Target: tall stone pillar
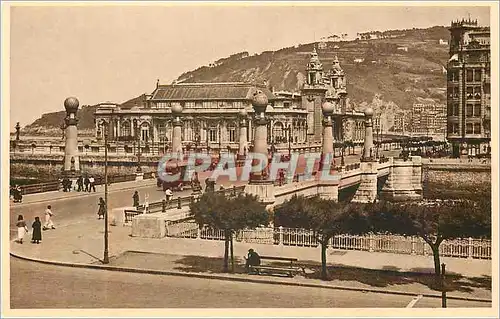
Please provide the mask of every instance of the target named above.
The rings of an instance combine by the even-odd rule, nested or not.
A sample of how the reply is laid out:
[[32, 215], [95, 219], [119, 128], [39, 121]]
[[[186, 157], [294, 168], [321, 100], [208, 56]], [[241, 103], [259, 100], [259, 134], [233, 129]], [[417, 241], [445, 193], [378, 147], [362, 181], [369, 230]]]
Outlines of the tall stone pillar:
[[[253, 98], [252, 102], [255, 112], [255, 128], [254, 145], [253, 152], [265, 155], [266, 157], [268, 156], [267, 129], [267, 125], [268, 121], [265, 117], [265, 111], [268, 104], [268, 99], [266, 95], [260, 91], [257, 91]], [[264, 179], [263, 172], [258, 172], [254, 174], [254, 181], [260, 181]]]
[[330, 102], [326, 102], [322, 104], [323, 117], [324, 115], [323, 122], [323, 128], [322, 151], [322, 156], [325, 156], [329, 154], [332, 156], [333, 154], [333, 144], [334, 140], [333, 138], [332, 115], [334, 110], [334, 106]]
[[183, 107], [178, 104], [175, 105], [170, 108], [174, 117], [173, 121], [172, 144], [172, 152], [176, 152], [182, 156], [182, 122], [180, 116], [182, 113], [182, 108]]
[[368, 161], [372, 160], [375, 156], [373, 140], [373, 109], [368, 107], [365, 111], [365, 134], [364, 143], [363, 160]]
[[77, 140], [78, 133], [77, 129], [77, 125], [78, 119], [76, 118], [76, 114], [78, 109], [79, 103], [78, 99], [72, 97], [68, 97], [64, 102], [65, 107], [67, 116], [66, 115], [65, 122], [66, 126], [65, 133], [65, 151], [63, 171], [65, 177], [75, 177], [80, 175], [80, 170]]
[[20, 124], [21, 123], [17, 122], [15, 128], [16, 132], [16, 136], [15, 140], [18, 141], [19, 141], [20, 137]]
[[248, 151], [247, 134], [247, 124], [248, 126], [247, 119], [247, 111], [243, 108], [240, 112], [240, 120], [239, 141], [239, 146], [238, 157], [243, 158], [246, 156], [246, 152]]
[[[318, 193], [321, 198], [325, 199], [338, 200], [338, 181], [324, 178], [321, 178], [324, 176], [323, 169], [329, 173], [332, 173], [333, 149], [333, 137], [332, 116], [334, 109], [333, 103], [328, 102], [324, 102], [322, 106], [323, 118], [322, 151], [321, 156], [318, 186]], [[323, 168], [325, 158], [327, 161], [328, 169]]]
[[[268, 98], [262, 91], [257, 90], [252, 99], [252, 103], [255, 113], [255, 118], [254, 123], [255, 127], [254, 144], [253, 152], [262, 154], [268, 157], [267, 130], [267, 120], [265, 117], [265, 113], [268, 103]], [[259, 200], [269, 205], [275, 202], [274, 189], [274, 182], [268, 179], [267, 174], [264, 174], [267, 168], [262, 171], [253, 173], [250, 179], [249, 184], [245, 186], [245, 192], [258, 196]]]
[[373, 145], [373, 124], [372, 120], [373, 114], [373, 109], [369, 108], [365, 110], [365, 134], [363, 156], [360, 165], [361, 173], [360, 180], [361, 178], [360, 184], [354, 196], [353, 201], [356, 202], [362, 202], [366, 203], [373, 202], [377, 199], [378, 162], [375, 157]]

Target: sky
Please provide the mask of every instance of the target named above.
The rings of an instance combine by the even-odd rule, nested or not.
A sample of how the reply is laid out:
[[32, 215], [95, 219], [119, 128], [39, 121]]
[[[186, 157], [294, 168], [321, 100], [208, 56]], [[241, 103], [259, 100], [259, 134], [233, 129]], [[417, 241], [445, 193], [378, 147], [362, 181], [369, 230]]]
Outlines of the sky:
[[159, 78], [161, 84], [169, 84], [182, 73], [238, 52], [247, 51], [251, 54], [317, 41], [323, 36], [343, 33], [354, 34], [364, 31], [428, 27], [437, 25], [448, 26], [452, 20], [470, 16], [482, 25], [489, 25], [489, 7], [445, 7], [399, 6], [381, 7], [374, 2], [372, 6], [302, 5], [289, 3], [285, 5], [268, 4], [210, 5], [182, 3], [175, 5], [134, 6], [130, 5], [112, 6], [16, 6], [10, 8], [10, 126], [12, 130], [18, 120], [22, 126], [32, 123], [44, 113], [63, 110], [63, 100], [70, 95], [80, 99], [80, 105], [90, 105], [107, 101], [120, 103], [143, 93], [152, 93]]

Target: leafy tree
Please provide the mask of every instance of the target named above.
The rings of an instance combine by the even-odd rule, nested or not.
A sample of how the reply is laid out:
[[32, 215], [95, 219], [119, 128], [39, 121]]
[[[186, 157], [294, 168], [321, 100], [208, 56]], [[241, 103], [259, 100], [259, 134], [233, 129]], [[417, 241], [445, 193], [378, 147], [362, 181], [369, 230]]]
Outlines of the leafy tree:
[[277, 220], [280, 225], [290, 227], [297, 227], [312, 230], [316, 240], [321, 246], [321, 259], [322, 265], [321, 278], [325, 280], [328, 278], [328, 274], [326, 264], [326, 251], [328, 243], [333, 236], [338, 234], [353, 233], [363, 233], [369, 231], [369, 226], [365, 217], [364, 206], [360, 204], [351, 204], [322, 199], [318, 196], [310, 198], [294, 195], [291, 199], [286, 201], [281, 205], [275, 209], [275, 215]]
[[232, 272], [234, 269], [233, 240], [235, 233], [246, 228], [254, 228], [269, 224], [271, 215], [266, 210], [266, 205], [258, 201], [256, 196], [248, 194], [239, 194], [238, 196], [228, 197], [222, 193], [205, 193], [197, 201], [190, 204], [190, 214], [199, 225], [200, 228], [207, 227], [223, 230], [224, 232], [225, 249], [224, 254], [224, 272], [228, 272], [228, 263], [229, 247], [231, 250], [231, 258]]
[[376, 230], [407, 236], [416, 235], [420, 237], [430, 246], [433, 253], [435, 272], [438, 277], [441, 273], [439, 248], [441, 243], [445, 240], [467, 237], [473, 237], [478, 238], [491, 236], [491, 204], [486, 200], [482, 202], [476, 202], [464, 200], [460, 201], [450, 201], [428, 202], [397, 204], [383, 204], [379, 206], [370, 213], [370, 222]]

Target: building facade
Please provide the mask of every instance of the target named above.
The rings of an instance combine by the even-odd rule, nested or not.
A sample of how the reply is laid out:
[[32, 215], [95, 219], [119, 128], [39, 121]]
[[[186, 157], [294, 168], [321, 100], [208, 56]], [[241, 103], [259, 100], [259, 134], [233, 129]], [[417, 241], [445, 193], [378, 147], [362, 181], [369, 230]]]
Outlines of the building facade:
[[470, 20], [453, 21], [449, 30], [451, 34], [449, 54], [450, 58], [447, 65], [447, 140], [451, 142], [454, 156], [488, 154], [491, 150], [490, 146], [491, 132], [491, 104], [490, 61], [491, 57], [490, 46], [490, 28], [478, 26], [477, 20], [474, 21]]
[[[251, 99], [256, 90], [264, 91], [270, 101], [265, 114], [269, 118], [268, 131], [269, 145], [279, 149], [304, 150], [308, 148], [321, 146], [322, 122], [322, 102], [329, 101], [335, 105], [334, 122], [334, 138], [336, 142], [347, 141], [362, 143], [364, 136], [364, 114], [348, 108], [346, 101], [346, 77], [336, 57], [330, 69], [325, 72], [315, 49], [306, 67], [307, 79], [300, 93], [269, 90], [266, 86], [247, 83], [182, 83], [167, 85], [157, 84], [152, 94], [145, 94], [121, 104], [100, 104], [95, 114], [97, 138], [102, 138], [101, 126], [104, 119], [108, 125], [108, 139], [115, 144], [125, 144], [125, 151], [132, 153], [137, 146], [144, 155], [155, 150], [167, 151], [170, 145], [173, 127], [171, 107], [179, 104], [182, 108], [182, 143], [184, 149], [194, 149], [218, 152], [234, 151], [238, 149], [240, 125], [248, 125], [247, 138], [250, 150], [254, 135], [253, 114]], [[249, 116], [243, 120], [241, 116], [243, 108]]]

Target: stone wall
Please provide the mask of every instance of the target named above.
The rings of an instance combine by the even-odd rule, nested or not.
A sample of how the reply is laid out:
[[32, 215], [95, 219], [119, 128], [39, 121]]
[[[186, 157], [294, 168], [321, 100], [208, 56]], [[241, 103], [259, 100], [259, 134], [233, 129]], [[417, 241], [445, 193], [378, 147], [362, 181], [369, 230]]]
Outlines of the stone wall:
[[[42, 181], [52, 181], [62, 177], [62, 162], [60, 164], [54, 164], [46, 163], [48, 164], [38, 163], [35, 164], [31, 163], [10, 163], [10, 178], [30, 178]], [[136, 166], [110, 165], [108, 168], [108, 176], [119, 175], [131, 175], [136, 173]], [[94, 163], [92, 166], [86, 163], [81, 163], [81, 169], [82, 173], [97, 176], [104, 176], [104, 166], [99, 163]], [[143, 172], [155, 171], [155, 167], [142, 166]]]

